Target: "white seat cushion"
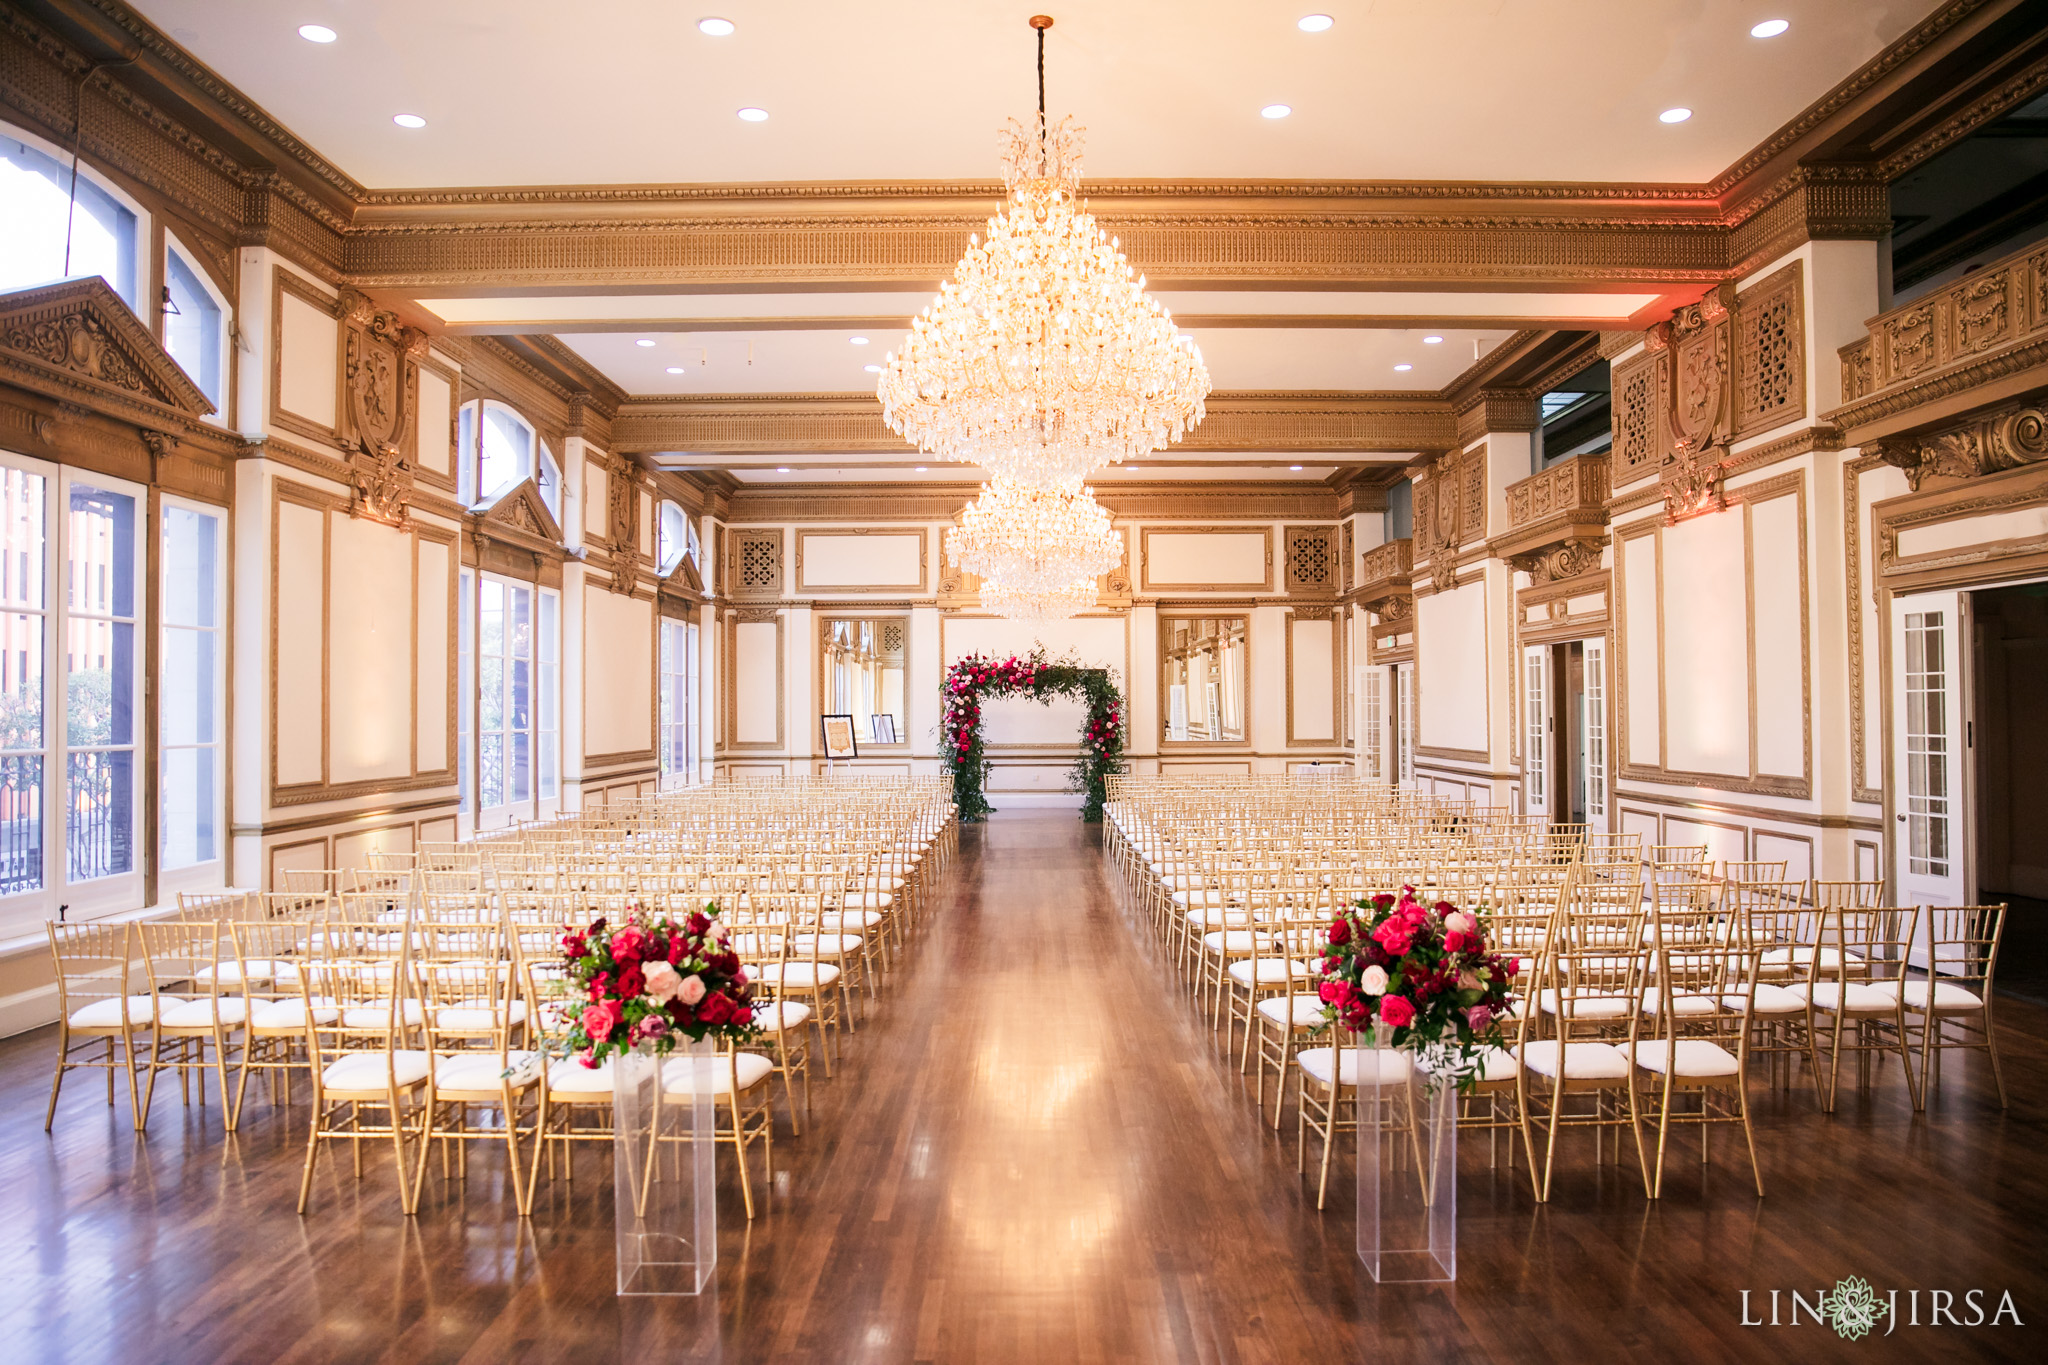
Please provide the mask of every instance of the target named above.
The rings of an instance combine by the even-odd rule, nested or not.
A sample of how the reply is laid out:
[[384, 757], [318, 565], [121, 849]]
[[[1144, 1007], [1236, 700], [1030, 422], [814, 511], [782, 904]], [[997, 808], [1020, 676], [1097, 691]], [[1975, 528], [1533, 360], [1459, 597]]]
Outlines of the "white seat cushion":
[[1205, 933], [1203, 937], [1204, 948], [1210, 952], [1222, 952], [1236, 954], [1251, 954], [1254, 946], [1254, 933], [1250, 930], [1224, 930]]
[[[122, 1022], [121, 1001], [115, 997], [92, 1002], [72, 1012], [67, 1021], [73, 1028], [119, 1028]], [[149, 1024], [153, 1019], [154, 1001], [150, 995], [128, 997], [128, 1022], [131, 1027]], [[183, 1001], [168, 996], [163, 998], [167, 1008]]]
[[1506, 1049], [1495, 1047], [1490, 1047], [1482, 1050], [1479, 1056], [1476, 1075], [1479, 1080], [1496, 1082], [1513, 1080], [1519, 1074], [1520, 1065], [1514, 1053]]
[[1678, 1039], [1674, 1045], [1666, 1040], [1641, 1040], [1635, 1044], [1635, 1059], [1639, 1066], [1662, 1075], [1669, 1064], [1674, 1075], [1681, 1077], [1702, 1077], [1735, 1076], [1739, 1070], [1737, 1058], [1717, 1044], [1705, 1039]]
[[[1785, 1015], [1803, 1013], [1807, 1007], [1803, 991], [1769, 983], [1759, 983], [1755, 988], [1753, 1012], [1759, 1015]], [[1730, 1009], [1742, 1009], [1749, 1003], [1744, 994], [1732, 993], [1723, 998]]]
[[661, 1068], [664, 1092], [671, 1095], [688, 1095], [707, 1091], [727, 1099], [733, 1094], [735, 1074], [740, 1092], [750, 1090], [773, 1073], [773, 1063], [767, 1056], [741, 1051], [731, 1058], [721, 1056], [701, 1061], [686, 1057], [669, 1061]]
[[[1881, 985], [1848, 982], [1845, 997], [1843, 983], [1832, 981], [1815, 982], [1810, 996], [1815, 1008], [1833, 1012], [1846, 1006], [1846, 1012], [1853, 1015], [1860, 1013], [1887, 1014], [1894, 1011], [1898, 1003], [1898, 996]], [[1786, 989], [1803, 996], [1808, 992], [1805, 983], [1797, 983]]]
[[330, 1064], [322, 1073], [322, 1085], [330, 1092], [383, 1095], [395, 1075], [395, 1083], [402, 1088], [424, 1081], [429, 1074], [430, 1054], [423, 1051], [399, 1050], [390, 1054], [391, 1060], [387, 1068], [386, 1054], [381, 1051], [366, 1051], [347, 1055]]
[[756, 1026], [766, 1032], [781, 1032], [802, 1027], [809, 1019], [813, 1012], [811, 1006], [795, 1001], [781, 1000], [759, 1003], [754, 1008], [754, 1021]]
[[1256, 1008], [1261, 1015], [1277, 1024], [1298, 1028], [1314, 1027], [1323, 1021], [1323, 1003], [1316, 995], [1295, 995], [1286, 997], [1274, 996], [1263, 998], [1257, 1002]]
[[296, 980], [296, 971], [290, 964], [268, 959], [253, 958], [241, 963], [225, 962], [214, 968], [204, 968], [194, 974], [194, 980], [203, 984], [218, 980], [224, 984], [237, 985], [245, 980], [266, 982], [275, 980], [282, 971], [290, 980]]
[[805, 934], [794, 935], [792, 946], [793, 951], [807, 955], [810, 950], [812, 939], [816, 938], [819, 955], [848, 954], [857, 954], [861, 949], [864, 940], [861, 936], [852, 934], [828, 934], [822, 936]]
[[[1563, 1074], [1566, 1080], [1625, 1079], [1629, 1074], [1629, 1059], [1621, 1049], [1606, 1043], [1586, 1041], [1570, 1043], [1564, 1047]], [[1541, 1040], [1525, 1045], [1522, 1062], [1532, 1071], [1554, 1079], [1558, 1074], [1560, 1044], [1555, 1040]]]
[[[359, 1006], [345, 1009], [341, 1019], [346, 1028], [367, 1030], [387, 1027], [391, 1019], [391, 1012], [388, 1006]], [[424, 1023], [424, 1010], [419, 1001], [405, 1000], [399, 1015], [404, 1027], [416, 1027]]]
[[[1296, 1059], [1305, 1073], [1327, 1088], [1331, 1083], [1331, 1076], [1334, 1066], [1340, 1087], [1355, 1087], [1358, 1083], [1358, 1058], [1360, 1049], [1349, 1047], [1317, 1047], [1303, 1050]], [[1406, 1081], [1411, 1066], [1407, 1053], [1393, 1050], [1370, 1050], [1367, 1054], [1377, 1059], [1379, 1071], [1378, 1083], [1383, 1085]]]
[[825, 988], [836, 983], [840, 975], [839, 968], [827, 963], [792, 962], [786, 963], [769, 963], [761, 966], [758, 978], [761, 982], [787, 989]]
[[[1816, 949], [1807, 946], [1767, 949], [1761, 956], [1761, 961], [1764, 965], [1774, 967], [1806, 967], [1813, 963]], [[1819, 950], [1820, 966], [1823, 970], [1839, 969], [1842, 954], [1834, 948], [1823, 948]]]
[[202, 999], [167, 1007], [163, 1010], [159, 1023], [165, 1029], [213, 1028], [216, 1006], [220, 1023], [225, 1026], [235, 1026], [243, 1022], [247, 1014], [247, 1002], [240, 997], [222, 997], [217, 999]]
[[[825, 926], [832, 929], [855, 927], [864, 929], [876, 927], [883, 918], [878, 909], [847, 909], [842, 911], [826, 912], [821, 917]], [[849, 898], [852, 905], [889, 907], [893, 900], [884, 895], [877, 898], [864, 896]]]
[[[1963, 987], [1943, 982], [1936, 982], [1933, 994], [1934, 1006], [1937, 1011], [1966, 1012], [1983, 1009], [1981, 997]], [[1918, 1012], [1926, 1012], [1929, 982], [1922, 980], [1903, 982], [1903, 997], [1907, 1009]], [[1873, 987], [1895, 997], [1901, 993], [1901, 982], [1884, 982]]]
[[[1231, 963], [1228, 970], [1232, 979], [1243, 986], [1253, 984], [1255, 975], [1257, 984], [1268, 985], [1280, 985], [1290, 981], [1290, 963], [1280, 958], [1263, 957], [1256, 959], [1246, 959]], [[1292, 977], [1306, 977], [1312, 974], [1304, 964], [1297, 962], [1292, 965]]]
[[[248, 1022], [253, 1031], [262, 1033], [302, 1032], [307, 1026], [307, 1005], [300, 998], [260, 1002], [251, 1013]], [[323, 1025], [332, 1025], [339, 1017], [339, 1009], [316, 1006], [312, 1014]]]
[[547, 1077], [550, 1093], [559, 1096], [610, 1096], [613, 1085], [611, 1061], [607, 1060], [594, 1067], [586, 1067], [574, 1059], [557, 1062], [548, 1069]]
[[[1695, 992], [1678, 991], [1672, 998], [1672, 1011], [1680, 1017], [1714, 1014], [1717, 1008], [1713, 997]], [[1661, 1001], [1660, 988], [1650, 987], [1643, 994], [1642, 1012], [1647, 1015], [1654, 1015], [1658, 1013]]]
[[[491, 1030], [496, 1026], [496, 1015], [500, 1012], [487, 1005], [445, 1007], [436, 1011], [436, 1027], [454, 1032], [468, 1032], [479, 1033]], [[500, 1007], [509, 1026], [523, 1023], [528, 1015], [525, 1001], [513, 1000]]]
[[[1628, 1001], [1624, 996], [1571, 993], [1567, 1001], [1574, 1019], [1625, 1019], [1629, 1012]], [[1559, 1013], [1559, 991], [1547, 989], [1539, 994], [1541, 1008], [1545, 1013], [1554, 1014]]]
[[[502, 1061], [496, 1051], [480, 1051], [437, 1056], [434, 1062], [434, 1083], [438, 1091], [462, 1093], [484, 1092], [497, 1093], [507, 1082], [516, 1090], [538, 1082], [541, 1070], [541, 1059], [538, 1053], [530, 1051], [510, 1051]], [[508, 1079], [503, 1074], [508, 1068], [511, 1074]]]

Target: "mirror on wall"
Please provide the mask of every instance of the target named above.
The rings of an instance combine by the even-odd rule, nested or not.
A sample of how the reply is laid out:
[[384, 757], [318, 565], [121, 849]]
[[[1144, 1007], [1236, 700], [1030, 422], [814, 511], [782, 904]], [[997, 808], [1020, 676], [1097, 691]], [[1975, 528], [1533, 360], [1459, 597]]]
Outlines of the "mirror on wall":
[[905, 705], [907, 620], [899, 617], [867, 618], [824, 617], [821, 621], [821, 713], [853, 716], [856, 735], [862, 745], [908, 744]]
[[1246, 740], [1247, 615], [1160, 619], [1163, 738], [1175, 742], [1241, 742]]

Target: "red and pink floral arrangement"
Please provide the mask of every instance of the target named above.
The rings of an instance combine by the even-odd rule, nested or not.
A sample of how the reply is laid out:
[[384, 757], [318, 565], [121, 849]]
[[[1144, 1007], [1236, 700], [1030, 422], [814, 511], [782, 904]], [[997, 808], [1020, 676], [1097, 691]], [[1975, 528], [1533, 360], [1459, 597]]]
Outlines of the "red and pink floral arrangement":
[[560, 942], [567, 978], [586, 1003], [569, 1013], [566, 1046], [586, 1067], [641, 1046], [666, 1055], [683, 1039], [747, 1041], [758, 1033], [751, 983], [713, 904], [680, 920], [667, 913], [630, 907], [618, 925], [601, 916], [585, 928], [567, 930]]

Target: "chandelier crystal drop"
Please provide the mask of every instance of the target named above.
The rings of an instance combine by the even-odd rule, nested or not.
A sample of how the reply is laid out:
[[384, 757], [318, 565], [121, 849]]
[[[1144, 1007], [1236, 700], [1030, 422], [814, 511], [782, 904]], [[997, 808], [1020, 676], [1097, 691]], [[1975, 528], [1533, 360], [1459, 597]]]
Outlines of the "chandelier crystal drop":
[[945, 459], [974, 463], [1015, 482], [1050, 489], [1072, 485], [1096, 467], [1152, 453], [1179, 439], [1203, 419], [1210, 380], [1198, 349], [1144, 287], [1113, 240], [1077, 202], [1081, 131], [1067, 117], [1049, 126], [1043, 110], [1043, 36], [1051, 21], [1040, 16], [1040, 113], [1029, 128], [1013, 119], [1002, 138], [1007, 204], [970, 246], [936, 299], [917, 317], [901, 348], [886, 357], [877, 392], [889, 426], [922, 449]]
[[1093, 580], [1078, 579], [1073, 582], [1037, 592], [1029, 592], [1013, 589], [994, 581], [984, 581], [980, 591], [980, 600], [984, 609], [1009, 619], [1029, 621], [1049, 621], [1066, 619], [1095, 605], [1098, 598]]
[[960, 524], [947, 532], [946, 553], [952, 562], [986, 579], [999, 581], [1012, 592], [1046, 591], [1106, 573], [1122, 562], [1124, 540], [1086, 486], [1047, 491], [998, 476], [983, 486], [980, 495], [962, 511]]

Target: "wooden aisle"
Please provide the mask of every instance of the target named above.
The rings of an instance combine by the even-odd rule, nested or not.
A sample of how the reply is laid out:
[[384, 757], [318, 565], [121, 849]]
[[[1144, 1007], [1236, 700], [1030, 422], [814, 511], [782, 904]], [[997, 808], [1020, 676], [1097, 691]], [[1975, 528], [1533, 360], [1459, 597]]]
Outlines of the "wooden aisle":
[[[0, 1359], [26, 1362], [519, 1362], [565, 1361], [1029, 1362], [1619, 1359], [1774, 1360], [1860, 1351], [2038, 1360], [2048, 1301], [2042, 1229], [2048, 1222], [2048, 1010], [2007, 1001], [2003, 1013], [2012, 1111], [1999, 1115], [1981, 1067], [1952, 1065], [1927, 1117], [1913, 1116], [1895, 1071], [1824, 1119], [1805, 1084], [1757, 1100], [1767, 1199], [1755, 1199], [1734, 1147], [1703, 1173], [1686, 1138], [1659, 1203], [1646, 1202], [1632, 1168], [1594, 1168], [1589, 1138], [1572, 1137], [1547, 1209], [1470, 1141], [1461, 1170], [1461, 1281], [1453, 1290], [1373, 1287], [1353, 1255], [1348, 1161], [1333, 1181], [1333, 1210], [1319, 1216], [1293, 1174], [1292, 1124], [1281, 1141], [1256, 1122], [1248, 1094], [1105, 881], [1097, 835], [1063, 812], [1007, 813], [965, 835], [945, 901], [797, 1140], [777, 1139], [777, 1181], [760, 1220], [747, 1226], [722, 1153], [722, 1257], [715, 1293], [695, 1302], [614, 1299], [609, 1169], [587, 1151], [574, 1185], [543, 1185], [529, 1232], [518, 1227], [497, 1160], [473, 1155], [467, 1189], [431, 1177], [417, 1222], [401, 1219], [386, 1157], [360, 1186], [324, 1160], [310, 1218], [293, 1213], [306, 1116], [252, 1100], [237, 1138], [163, 1087], [145, 1140], [88, 1076], [69, 1080], [53, 1138], [40, 1131], [54, 1035], [48, 1030], [0, 1043]], [[1924, 1328], [1853, 1348], [1824, 1327], [1743, 1328], [1740, 1290], [1815, 1292], [1850, 1274], [1885, 1289], [2011, 1290], [2026, 1328]]]

